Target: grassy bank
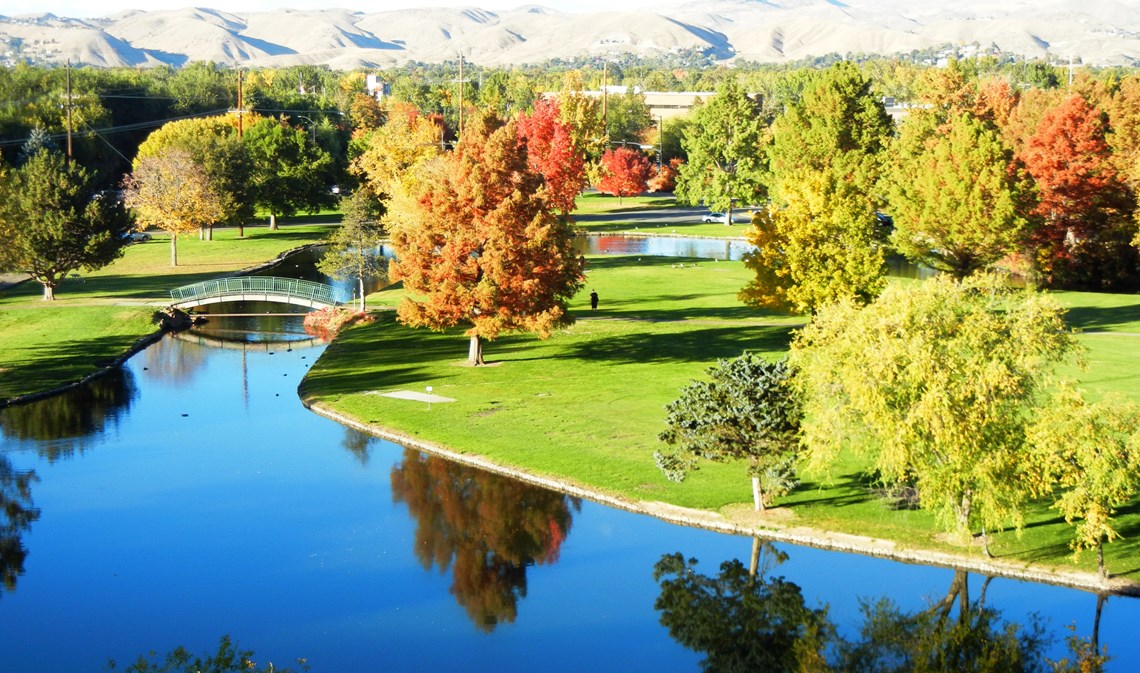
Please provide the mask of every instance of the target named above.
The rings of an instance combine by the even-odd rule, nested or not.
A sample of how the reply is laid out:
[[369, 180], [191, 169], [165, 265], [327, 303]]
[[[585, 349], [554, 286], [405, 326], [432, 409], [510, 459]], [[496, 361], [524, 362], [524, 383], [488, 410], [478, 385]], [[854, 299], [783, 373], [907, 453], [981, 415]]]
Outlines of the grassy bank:
[[[743, 465], [709, 465], [681, 484], [666, 481], [656, 468], [652, 456], [663, 428], [664, 406], [719, 357], [733, 357], [746, 350], [779, 357], [800, 319], [761, 314], [739, 304], [734, 295], [748, 278], [742, 263], [643, 257], [592, 258], [587, 286], [570, 306], [579, 322], [544, 342], [527, 335], [510, 336], [487, 345], [488, 368], [465, 368], [466, 341], [459, 329], [441, 334], [401, 327], [388, 313], [374, 324], [351, 329], [340, 336], [311, 371], [301, 388], [304, 396], [351, 417], [467, 453], [632, 500], [655, 501], [748, 517], [749, 488]], [[864, 465], [846, 456], [828, 474], [806, 474], [801, 488], [782, 502], [770, 521], [893, 540], [903, 547], [980, 555], [981, 549], [959, 549], [943, 541], [927, 512], [899, 508], [878, 496], [861, 474]], [[1071, 308], [1071, 323], [1090, 332], [1079, 337], [1088, 349], [1088, 369], [1069, 371], [1096, 393], [1118, 391], [1140, 401], [1140, 365], [1134, 356], [1140, 342], [1140, 297], [1063, 293], [1057, 296]], [[1044, 502], [1031, 513], [1025, 534], [998, 533], [991, 548], [1001, 558], [1072, 569], [1067, 546], [1072, 531]], [[1121, 511], [1120, 529], [1126, 539], [1109, 547], [1107, 559], [1111, 570], [1140, 580], [1140, 502]], [[427, 386], [455, 402], [431, 404], [380, 395], [392, 391], [423, 392]], [[603, 297], [598, 312], [590, 312], [586, 296], [592, 287]], [[1093, 569], [1094, 556], [1087, 553], [1076, 568]], [[372, 297], [385, 304], [389, 291]]]
[[658, 235], [718, 238], [743, 238], [748, 225], [739, 221], [728, 227], [722, 223], [706, 223], [700, 218], [709, 211], [704, 208], [679, 207], [676, 214], [667, 214], [661, 211], [677, 206], [676, 199], [670, 194], [655, 194], [622, 198], [620, 206], [617, 197], [595, 193], [588, 193], [579, 197], [575, 214], [577, 227], [588, 234]]
[[213, 241], [201, 241], [196, 237], [183, 237], [178, 241], [179, 265], [171, 268], [169, 239], [162, 235], [127, 247], [124, 256], [108, 267], [65, 280], [56, 290], [56, 302], [42, 302], [42, 286], [30, 281], [0, 291], [0, 400], [47, 390], [84, 378], [127, 350], [137, 339], [156, 330], [151, 318], [155, 308], [169, 302], [169, 289], [223, 275], [275, 258], [286, 250], [324, 239], [330, 225], [305, 225], [287, 226], [271, 233], [266, 227], [246, 228], [244, 237], [239, 237], [236, 229], [215, 229]]

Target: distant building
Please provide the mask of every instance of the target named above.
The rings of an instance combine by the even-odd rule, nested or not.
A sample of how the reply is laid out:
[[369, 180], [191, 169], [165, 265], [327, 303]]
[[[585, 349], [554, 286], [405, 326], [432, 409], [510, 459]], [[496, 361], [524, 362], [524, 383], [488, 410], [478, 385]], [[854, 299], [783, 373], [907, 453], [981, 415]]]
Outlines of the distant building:
[[384, 98], [391, 95], [391, 85], [390, 83], [380, 79], [374, 74], [367, 74], [365, 84], [366, 90], [370, 96], [373, 96], [378, 101], [383, 101]]

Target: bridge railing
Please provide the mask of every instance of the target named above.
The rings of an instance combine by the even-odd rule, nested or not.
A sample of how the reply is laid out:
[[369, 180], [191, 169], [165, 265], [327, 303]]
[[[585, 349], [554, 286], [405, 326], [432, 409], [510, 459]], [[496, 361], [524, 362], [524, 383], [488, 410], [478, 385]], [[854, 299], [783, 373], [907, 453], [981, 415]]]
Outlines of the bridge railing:
[[299, 298], [331, 305], [342, 303], [347, 299], [334, 288], [326, 284], [297, 279], [265, 276], [242, 276], [208, 280], [170, 290], [172, 299], [177, 303], [217, 297], [254, 293]]

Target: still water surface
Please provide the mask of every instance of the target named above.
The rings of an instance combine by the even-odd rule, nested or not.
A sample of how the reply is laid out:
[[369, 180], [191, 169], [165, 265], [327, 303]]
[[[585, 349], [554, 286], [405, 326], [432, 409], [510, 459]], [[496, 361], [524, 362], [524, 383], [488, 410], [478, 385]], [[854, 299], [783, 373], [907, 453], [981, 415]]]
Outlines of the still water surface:
[[[0, 531], [1, 563], [24, 570], [0, 596], [0, 670], [16, 672], [97, 671], [114, 658], [121, 668], [140, 654], [182, 645], [197, 653], [211, 651], [224, 633], [256, 652], [255, 661], [289, 665], [304, 656], [316, 672], [437, 669], [695, 671], [706, 657], [740, 656], [738, 641], [727, 654], [713, 645], [728, 627], [711, 619], [701, 637], [663, 627], [659, 599], [676, 608], [682, 604], [654, 578], [654, 567], [674, 551], [698, 560], [695, 577], [716, 577], [725, 561], [749, 564], [752, 539], [675, 526], [461, 467], [356, 432], [306, 411], [295, 396], [297, 383], [324, 348], [301, 331], [299, 318], [266, 317], [238, 324], [215, 319], [202, 334], [166, 339], [132, 358], [119, 372], [66, 396], [0, 411], [0, 495], [14, 503], [13, 477], [34, 469], [31, 497], [41, 514], [23, 530]], [[964, 578], [956, 572], [780, 544], [764, 548], [768, 596], [796, 596], [806, 610], [827, 606], [827, 617], [847, 639], [859, 639], [861, 601], [890, 597], [904, 613], [920, 613]], [[1062, 656], [1069, 625], [1090, 636], [1098, 599], [1084, 592], [995, 578], [984, 590], [985, 607], [1000, 611], [997, 628], [1006, 620], [1025, 625], [1039, 612], [1050, 639], [1049, 656]], [[1113, 597], [1105, 604], [1098, 636], [1114, 658], [1109, 671], [1140, 670], [1140, 646], [1134, 637], [1140, 601]], [[734, 619], [771, 619], [762, 609], [748, 616], [730, 597], [721, 603]], [[984, 577], [968, 577], [971, 601], [982, 597]]]

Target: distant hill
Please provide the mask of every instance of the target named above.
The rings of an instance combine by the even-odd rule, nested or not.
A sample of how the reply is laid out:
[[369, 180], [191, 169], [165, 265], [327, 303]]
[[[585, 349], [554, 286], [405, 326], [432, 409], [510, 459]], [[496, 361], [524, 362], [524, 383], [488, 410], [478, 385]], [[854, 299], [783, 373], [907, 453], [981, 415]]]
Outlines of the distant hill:
[[505, 11], [445, 8], [365, 12], [345, 10], [284, 10], [237, 14], [202, 7], [165, 11], [130, 11], [99, 19], [73, 19], [46, 14], [0, 17], [0, 51], [8, 62], [71, 62], [102, 66], [180, 65], [192, 61], [212, 61], [232, 65], [267, 66], [326, 64], [337, 69], [392, 66], [409, 61], [437, 62], [456, 58], [461, 51], [472, 62], [490, 66], [541, 62], [549, 59], [624, 53], [646, 55], [695, 50], [726, 61], [738, 58], [766, 62], [791, 61], [834, 53], [894, 54], [952, 45], [989, 53], [999, 52], [1100, 65], [1134, 65], [1140, 62], [1140, 0], [964, 0], [951, 4], [922, 0], [709, 0], [653, 11], [624, 11], [572, 14], [532, 5]]

